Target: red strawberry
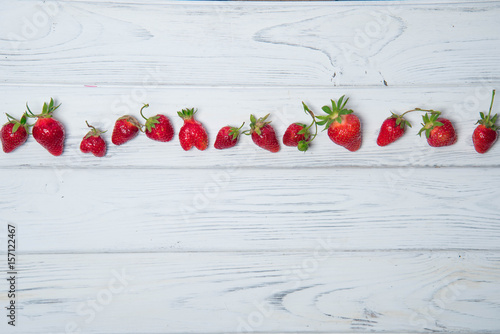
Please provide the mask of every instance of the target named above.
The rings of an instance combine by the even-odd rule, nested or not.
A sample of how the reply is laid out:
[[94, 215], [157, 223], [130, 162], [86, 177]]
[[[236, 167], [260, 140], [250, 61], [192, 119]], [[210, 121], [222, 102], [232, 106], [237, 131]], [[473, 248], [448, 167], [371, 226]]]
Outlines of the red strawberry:
[[28, 107], [28, 112], [32, 115], [28, 117], [36, 117], [37, 119], [33, 127], [32, 132], [34, 139], [54, 156], [60, 156], [63, 152], [64, 148], [65, 132], [63, 125], [58, 121], [52, 117], [52, 113], [61, 105], [54, 106], [54, 102], [51, 97], [50, 104], [44, 103], [42, 113], [38, 115], [34, 115]]
[[476, 127], [473, 133], [473, 142], [475, 149], [478, 153], [486, 153], [492, 146], [496, 142], [497, 138], [497, 127], [493, 128], [488, 127], [485, 125], [481, 124]]
[[230, 148], [236, 145], [238, 141], [241, 129], [245, 123], [244, 123], [238, 128], [237, 128], [229, 126], [225, 126], [220, 129], [217, 135], [216, 140], [214, 146], [217, 149], [223, 149]]
[[495, 94], [495, 90], [493, 90], [491, 102], [489, 112], [486, 117], [483, 112], [480, 112], [481, 119], [475, 124], [479, 124], [474, 131], [472, 136], [473, 142], [475, 149], [478, 153], [484, 153], [488, 151], [497, 139], [497, 132], [498, 128], [495, 124], [498, 114], [496, 114], [491, 118], [491, 112]]
[[385, 146], [395, 141], [401, 137], [405, 132], [406, 126], [412, 127], [408, 121], [403, 118], [403, 116], [406, 112], [400, 115], [394, 113], [384, 121], [381, 127], [377, 140], [377, 144], [380, 146]]
[[143, 115], [142, 110], [145, 108], [149, 107], [149, 104], [144, 104], [140, 111], [142, 117], [146, 120], [145, 127], [146, 128], [145, 133], [148, 138], [158, 141], [162, 142], [166, 142], [171, 141], [174, 135], [174, 131], [169, 118], [164, 115], [156, 114], [158, 115], [147, 118]]
[[0, 131], [0, 138], [2, 143], [3, 151], [6, 153], [12, 152], [15, 149], [25, 143], [28, 137], [28, 126], [26, 123], [27, 119], [27, 115], [25, 112], [19, 121], [7, 113], [8, 123], [4, 124]]
[[301, 141], [308, 141], [310, 138], [310, 134], [308, 129], [306, 125], [301, 123], [292, 123], [286, 130], [283, 136], [283, 144], [287, 146], [292, 146], [297, 147]]
[[206, 131], [202, 124], [194, 119], [194, 114], [198, 111], [193, 109], [183, 109], [177, 113], [184, 121], [184, 123], [179, 132], [179, 140], [182, 148], [186, 151], [190, 150], [194, 146], [198, 149], [203, 151], [207, 148], [208, 144], [208, 136]]
[[112, 143], [116, 145], [121, 145], [136, 137], [141, 127], [141, 125], [135, 117], [128, 115], [126, 115], [119, 118], [115, 123], [112, 135]]
[[[309, 145], [316, 136], [317, 131], [317, 127], [314, 114], [303, 101], [302, 103], [304, 110], [307, 114], [311, 115], [313, 121], [308, 127], [304, 124], [300, 123], [294, 123], [289, 126], [285, 132], [283, 136], [283, 141], [284, 145], [289, 146], [297, 147], [301, 151], [307, 151]], [[309, 131], [310, 127], [314, 124], [316, 127], [316, 132], [312, 138]]]
[[351, 113], [354, 111], [345, 108], [348, 98], [344, 100], [345, 94], [337, 102], [331, 100], [333, 107], [325, 106], [321, 109], [328, 115], [316, 117], [320, 120], [317, 125], [325, 125], [325, 130], [328, 129], [328, 137], [335, 143], [344, 147], [350, 151], [356, 151], [360, 148], [362, 140], [361, 126], [359, 118]]
[[268, 114], [262, 118], [256, 119], [254, 115], [249, 116], [251, 121], [250, 128], [250, 132], [253, 142], [258, 146], [271, 152], [275, 153], [280, 150], [280, 145], [277, 138], [273, 127], [266, 120], [270, 114]]
[[86, 122], [87, 126], [91, 128], [91, 129], [83, 138], [80, 145], [80, 150], [84, 153], [91, 153], [97, 157], [103, 157], [106, 153], [107, 144], [101, 136], [102, 132], [103, 133], [107, 131], [101, 131], [90, 125]]
[[451, 122], [444, 118], [440, 118], [440, 112], [432, 112], [430, 117], [427, 113], [423, 116], [423, 120], [422, 127], [418, 134], [421, 135], [421, 133], [425, 131], [426, 136], [428, 144], [433, 147], [437, 147], [448, 146], [454, 144], [457, 140], [457, 136], [454, 128]]

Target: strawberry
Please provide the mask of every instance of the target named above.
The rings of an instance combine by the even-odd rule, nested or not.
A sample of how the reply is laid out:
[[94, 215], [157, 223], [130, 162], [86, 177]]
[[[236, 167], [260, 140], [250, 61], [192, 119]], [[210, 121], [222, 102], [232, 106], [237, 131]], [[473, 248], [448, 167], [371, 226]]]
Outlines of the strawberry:
[[442, 118], [440, 116], [441, 113], [437, 111], [431, 111], [431, 116], [427, 113], [423, 116], [423, 120], [422, 127], [418, 134], [420, 135], [425, 132], [428, 144], [433, 147], [439, 147], [453, 145], [457, 140], [457, 136], [454, 128], [452, 124], [448, 119]]
[[405, 132], [406, 126], [411, 127], [411, 123], [402, 117], [410, 110], [400, 115], [394, 113], [383, 122], [377, 139], [377, 144], [380, 146], [385, 146], [395, 141], [401, 137]]
[[3, 125], [0, 131], [0, 138], [2, 143], [3, 151], [7, 153], [11, 152], [24, 143], [25, 143], [28, 137], [28, 127], [29, 127], [26, 123], [28, 114], [24, 113], [20, 120], [18, 120], [6, 113], [8, 119], [7, 123]]
[[61, 105], [54, 106], [54, 101], [51, 97], [50, 104], [44, 103], [41, 114], [35, 115], [32, 113], [28, 106], [27, 107], [30, 117], [34, 117], [37, 118], [32, 130], [33, 138], [54, 156], [60, 156], [63, 152], [64, 148], [65, 132], [63, 125], [58, 121], [52, 117], [52, 113]]
[[350, 151], [356, 151], [360, 148], [362, 140], [361, 126], [359, 118], [353, 114], [353, 111], [349, 109], [345, 109], [345, 106], [349, 98], [344, 100], [345, 95], [339, 99], [337, 103], [333, 100], [331, 100], [333, 107], [325, 106], [321, 109], [328, 115], [316, 117], [320, 120], [317, 125], [326, 125], [324, 130], [328, 129], [328, 137], [335, 143], [344, 147]]
[[129, 115], [125, 115], [117, 119], [115, 123], [114, 128], [112, 134], [112, 143], [116, 145], [121, 145], [136, 137], [138, 133], [141, 128], [141, 125], [135, 117]]
[[198, 149], [204, 151], [208, 146], [208, 136], [206, 131], [202, 124], [194, 119], [194, 115], [198, 111], [193, 109], [183, 109], [177, 113], [184, 121], [184, 123], [179, 132], [179, 140], [182, 148], [186, 151], [190, 150], [194, 146]]
[[103, 133], [107, 131], [101, 131], [90, 125], [86, 122], [87, 126], [92, 129], [83, 137], [81, 142], [80, 147], [81, 152], [86, 153], [91, 153], [97, 157], [103, 157], [106, 153], [107, 144], [101, 136], [102, 132]]
[[[283, 136], [283, 141], [284, 145], [289, 146], [297, 147], [301, 151], [307, 151], [310, 143], [315, 138], [317, 131], [317, 126], [314, 113], [302, 102], [304, 110], [307, 114], [311, 115], [313, 121], [308, 127], [304, 124], [300, 123], [292, 123], [286, 130]], [[316, 127], [316, 132], [312, 138], [309, 131], [310, 127], [314, 124]]]
[[214, 146], [217, 149], [223, 149], [230, 148], [236, 145], [238, 141], [241, 129], [245, 123], [244, 123], [238, 128], [237, 128], [229, 126], [225, 126], [220, 129], [217, 135], [216, 140]]
[[273, 127], [266, 120], [270, 114], [268, 114], [262, 118], [256, 119], [254, 115], [250, 115], [250, 120], [251, 120], [249, 133], [251, 136], [254, 143], [258, 146], [264, 149], [274, 153], [278, 152], [280, 149], [280, 145], [277, 138]]
[[283, 145], [297, 147], [301, 141], [307, 142], [310, 138], [309, 130], [305, 124], [301, 123], [291, 123], [286, 130], [283, 136]]
[[479, 124], [474, 131], [472, 136], [473, 142], [475, 149], [478, 153], [484, 153], [488, 151], [497, 139], [497, 132], [498, 128], [495, 124], [498, 114], [496, 114], [491, 118], [491, 112], [495, 94], [495, 89], [492, 92], [492, 97], [488, 115], [486, 117], [483, 112], [480, 112], [481, 119], [475, 124]]
[[171, 141], [174, 135], [174, 131], [170, 121], [167, 116], [158, 114], [154, 116], [147, 118], [142, 113], [143, 109], [149, 107], [149, 104], [144, 104], [140, 111], [141, 116], [146, 120], [145, 127], [146, 128], [145, 133], [148, 138], [158, 141], [162, 142], [166, 142]]

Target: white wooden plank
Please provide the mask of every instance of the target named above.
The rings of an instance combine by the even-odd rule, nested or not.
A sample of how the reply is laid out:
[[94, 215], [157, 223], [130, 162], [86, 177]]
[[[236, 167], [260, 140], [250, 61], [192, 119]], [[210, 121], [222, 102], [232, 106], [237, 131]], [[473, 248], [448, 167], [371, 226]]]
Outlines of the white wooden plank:
[[485, 79], [500, 81], [499, 55], [500, 39], [497, 32], [499, 28], [500, 3], [496, 1], [453, 3], [408, 1], [359, 5], [355, 3], [301, 4], [225, 2], [221, 3], [154, 2], [149, 3], [46, 1], [17, 1], [5, 3], [0, 14], [0, 39], [2, 83], [73, 84], [141, 84], [149, 73], [153, 73], [159, 85], [234, 86], [247, 85], [286, 86], [339, 86], [366, 85], [377, 86], [463, 84], [477, 83]]
[[[18, 321], [15, 329], [0, 321], [1, 333], [74, 333], [146, 333], [331, 332], [424, 332], [435, 331], [458, 332], [498, 332], [500, 308], [500, 259], [498, 252], [336, 252], [319, 244], [315, 251], [300, 253], [221, 253], [30, 255], [19, 257], [18, 292]], [[7, 302], [2, 294], [2, 303]]]
[[[488, 111], [493, 85], [485, 83], [481, 85], [468, 87], [398, 88], [358, 88], [316, 89], [312, 88], [290, 89], [217, 89], [155, 88], [108, 88], [16, 86], [6, 86], [0, 92], [0, 110], [21, 117], [27, 101], [33, 110], [40, 110], [42, 103], [52, 97], [62, 103], [55, 116], [62, 121], [66, 128], [67, 136], [65, 153], [59, 157], [53, 157], [31, 138], [24, 146], [9, 154], [0, 153], [0, 167], [17, 168], [21, 166], [27, 167], [158, 168], [220, 168], [231, 162], [248, 167], [282, 168], [341, 167], [351, 166], [362, 167], [373, 166], [400, 167], [444, 166], [485, 167], [500, 166], [500, 145], [495, 145], [487, 154], [479, 155], [473, 148], [472, 135], [480, 111]], [[255, 146], [249, 137], [243, 135], [238, 146], [232, 149], [221, 151], [212, 148], [218, 129], [228, 124], [239, 125], [245, 120], [248, 126], [250, 113], [260, 116], [269, 113], [280, 139], [289, 124], [299, 121], [308, 123], [310, 119], [302, 110], [301, 101], [305, 101], [318, 115], [323, 113], [321, 107], [344, 94], [350, 97], [348, 104], [359, 116], [362, 122], [363, 142], [361, 149], [354, 153], [332, 143], [325, 132], [320, 132], [309, 151], [304, 154], [295, 148], [283, 146], [279, 153], [272, 154]], [[415, 107], [439, 109], [445, 116], [452, 120], [458, 133], [458, 142], [453, 146], [442, 148], [432, 148], [417, 134], [421, 120], [421, 114], [415, 113], [407, 115], [413, 126], [403, 138], [385, 148], [375, 145], [381, 123], [390, 115], [390, 111], [401, 112]], [[132, 114], [140, 119], [139, 110], [145, 101], [152, 106], [144, 112], [148, 115], [163, 113], [169, 116], [173, 122], [176, 135], [173, 141], [168, 143], [157, 143], [142, 135], [127, 144], [118, 147], [111, 144], [110, 137], [115, 120], [125, 114]], [[183, 122], [175, 112], [187, 107], [199, 107], [197, 118], [208, 128], [210, 148], [205, 151], [183, 151], [179, 145], [177, 134]], [[85, 120], [105, 130], [109, 148], [107, 156], [101, 159], [79, 152], [80, 141], [88, 131]], [[500, 111], [500, 104], [494, 104], [493, 113]]]
[[158, 170], [124, 169], [120, 170], [64, 169], [3, 170], [0, 179], [1, 237], [5, 240], [7, 223], [18, 224], [20, 249], [22, 253], [98, 252], [275, 250], [280, 251], [314, 249], [319, 239], [325, 239], [339, 250], [406, 249], [499, 249], [500, 228], [498, 221], [500, 210], [500, 169], [465, 168], [415, 169], [404, 170], [392, 169], [241, 169], [236, 167], [216, 170]]

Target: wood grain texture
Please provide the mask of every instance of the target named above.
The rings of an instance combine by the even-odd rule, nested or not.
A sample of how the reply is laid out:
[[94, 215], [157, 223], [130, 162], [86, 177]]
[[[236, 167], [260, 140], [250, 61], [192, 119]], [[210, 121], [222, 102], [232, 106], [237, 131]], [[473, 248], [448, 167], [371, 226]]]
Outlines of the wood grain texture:
[[146, 3], [49, 1], [42, 3], [35, 1], [16, 1], [4, 4], [0, 17], [0, 68], [3, 83], [76, 84], [111, 84], [142, 85], [146, 73], [155, 73], [158, 83], [163, 86], [185, 85], [204, 86], [341, 86], [364, 85], [377, 86], [471, 84], [487, 79], [500, 82], [499, 53], [500, 46], [499, 27], [500, 4], [496, 1], [441, 3], [388, 2], [384, 4], [323, 3], [301, 4], [222, 2], [218, 3], [160, 2]]
[[22, 253], [173, 251], [313, 250], [320, 239], [325, 239], [338, 250], [405, 249], [499, 249], [500, 227], [497, 221], [500, 211], [500, 169], [412, 169], [401, 171], [394, 169], [308, 169], [241, 169], [237, 167], [216, 170], [150, 170], [132, 169], [118, 170], [68, 169], [7, 171], [0, 176], [0, 192], [9, 195], [0, 199], [1, 221], [18, 223]]
[[[27, 101], [34, 111], [52, 96], [63, 105], [55, 114], [67, 130], [66, 150], [61, 157], [53, 157], [32, 139], [12, 154], [0, 154], [0, 254], [6, 256], [7, 224], [17, 225], [17, 287], [18, 323], [15, 329], [0, 320], [0, 333], [369, 333], [500, 333], [500, 189], [500, 143], [484, 156], [474, 152], [471, 135], [480, 111], [487, 111], [492, 89], [500, 87], [500, 1], [494, 1], [280, 2], [203, 2], [151, 0], [59, 1], [4, 1], [0, 13], [0, 111], [20, 117]], [[355, 154], [335, 145], [321, 132], [306, 154], [285, 146], [276, 155], [258, 148], [245, 136], [234, 150], [220, 151], [213, 149], [214, 136], [223, 125], [239, 125], [253, 114], [270, 116], [280, 138], [291, 122], [310, 122], [300, 106], [303, 100], [319, 114], [320, 107], [344, 94], [350, 97], [349, 105], [361, 119], [364, 139], [361, 149]], [[209, 150], [184, 152], [177, 141], [157, 144], [142, 135], [121, 147], [110, 145], [107, 157], [101, 159], [78, 152], [79, 142], [87, 131], [85, 120], [104, 130], [109, 144], [114, 120], [127, 113], [139, 117], [139, 108], [147, 101], [151, 106], [145, 114], [167, 113], [178, 133], [182, 122], [174, 113], [184, 107], [198, 107], [198, 119], [207, 127], [210, 139]], [[449, 148], [431, 148], [417, 134], [421, 116], [416, 113], [407, 116], [414, 126], [401, 140], [383, 149], [374, 144], [381, 124], [391, 111], [400, 112], [416, 107], [440, 109], [457, 128], [458, 142]], [[9, 305], [7, 279], [0, 280], [0, 308]]]
[[500, 330], [499, 316], [500, 312], [500, 257], [496, 252], [337, 252], [318, 246], [317, 251], [301, 253], [226, 253], [124, 254], [28, 255], [20, 257], [19, 292], [19, 324], [15, 331], [0, 322], [2, 333], [58, 333], [75, 332], [78, 328], [83, 333], [173, 333], [202, 332], [206, 333], [277, 332], [420, 332], [473, 332], [493, 333]]
[[[229, 163], [247, 167], [274, 168], [353, 167], [500, 167], [500, 146], [496, 145], [487, 154], [479, 155], [473, 148], [472, 135], [480, 111], [487, 112], [493, 86], [487, 83], [481, 85], [468, 87], [401, 88], [347, 88], [325, 89], [306, 88], [296, 89], [266, 89], [260, 88], [246, 89], [134, 88], [31, 86], [26, 87], [6, 86], [0, 92], [1, 109], [19, 117], [24, 112], [27, 101], [33, 111], [40, 110], [43, 103], [53, 97], [62, 104], [54, 116], [66, 126], [67, 138], [65, 151], [61, 157], [53, 157], [30, 137], [27, 143], [11, 154], [0, 154], [0, 167], [15, 168], [21, 167], [92, 168], [220, 168]], [[212, 148], [218, 129], [229, 124], [237, 127], [245, 120], [248, 128], [250, 114], [261, 116], [271, 112], [270, 119], [281, 141], [282, 136], [289, 124], [299, 121], [309, 123], [312, 119], [302, 111], [301, 101], [305, 101], [318, 115], [323, 114], [321, 107], [344, 94], [350, 97], [348, 104], [362, 120], [363, 144], [360, 150], [353, 153], [331, 142], [326, 133], [320, 131], [310, 150], [304, 154], [295, 148], [283, 146], [280, 152], [273, 154], [256, 147], [248, 136], [242, 136], [239, 145], [232, 149], [220, 151]], [[380, 147], [375, 144], [382, 121], [393, 111], [399, 113], [417, 107], [438, 109], [454, 123], [458, 136], [458, 142], [453, 146], [441, 148], [431, 148], [424, 138], [417, 136], [422, 113], [412, 113], [407, 115], [413, 126], [402, 139], [386, 147]], [[169, 116], [174, 125], [175, 134], [174, 141], [167, 143], [157, 143], [142, 135], [119, 147], [112, 144], [110, 139], [115, 120], [126, 113], [142, 119], [138, 111], [144, 102], [150, 103], [151, 107], [145, 110], [145, 114], [152, 115], [163, 113]], [[204, 153], [194, 149], [188, 152], [182, 150], [177, 137], [182, 121], [175, 112], [186, 107], [199, 107], [197, 117], [208, 130], [210, 147]], [[79, 149], [80, 142], [88, 130], [85, 120], [108, 132], [104, 135], [109, 145], [108, 154], [104, 159], [82, 154]], [[498, 112], [500, 108], [497, 103], [492, 112]]]

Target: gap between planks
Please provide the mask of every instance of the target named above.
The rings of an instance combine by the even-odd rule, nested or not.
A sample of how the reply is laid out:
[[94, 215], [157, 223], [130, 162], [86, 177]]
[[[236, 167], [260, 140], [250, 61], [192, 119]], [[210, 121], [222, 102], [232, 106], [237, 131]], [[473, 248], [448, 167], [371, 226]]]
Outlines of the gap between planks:
[[[237, 170], [267, 170], [271, 169], [277, 171], [281, 170], [285, 171], [301, 169], [308, 170], [324, 171], [331, 170], [380, 170], [387, 169], [391, 170], [404, 169], [433, 169], [450, 170], [475, 168], [486, 169], [495, 169], [500, 167], [500, 163], [489, 165], [463, 165], [459, 166], [453, 165], [410, 165], [406, 166], [394, 165], [341, 165], [328, 167], [322, 166], [299, 167], [295, 166], [286, 167], [282, 165], [275, 166], [269, 165], [265, 166], [239, 166]], [[107, 166], [100, 165], [80, 166], [69, 166], [53, 164], [54, 165], [32, 165], [20, 164], [22, 165], [1, 166], [0, 170], [52, 170], [56, 169], [61, 170], [142, 170], [184, 170], [197, 171], [216, 170], [221, 166], [207, 166], [203, 167], [183, 166], [160, 166], [156, 165], [132, 166], [121, 166], [117, 165]]]
[[485, 86], [500, 87], [500, 80], [482, 80], [484, 81], [471, 82], [467, 84], [421, 84], [405, 84], [389, 85], [379, 84], [373, 85], [367, 84], [313, 85], [273, 85], [269, 84], [253, 85], [236, 84], [228, 85], [183, 85], [163, 83], [157, 83], [153, 86], [145, 85], [141, 82], [129, 83], [99, 83], [95, 85], [86, 85], [81, 83], [75, 84], [61, 82], [59, 83], [42, 83], [38, 84], [24, 83], [12, 83], [0, 82], [0, 87], [9, 87], [30, 88], [49, 87], [60, 88], [97, 89], [111, 89], [122, 88], [126, 89], [137, 88], [143, 88], [149, 90], [163, 90], [167, 89], [180, 90], [242, 90], [282, 90], [291, 89], [315, 91], [319, 89], [324, 90], [341, 91], [345, 89], [352, 91], [353, 90], [380, 89], [380, 90], [399, 89], [429, 89], [436, 88], [443, 89], [466, 88]]
[[[393, 5], [404, 6], [417, 6], [433, 4], [439, 5], [456, 4], [486, 4], [498, 2], [496, 0], [484, 0], [480, 1], [462, 0], [433, 0], [405, 1], [379, 0], [375, 1], [371, 0], [365, 1], [351, 0], [310, 0], [285, 0], [283, 1], [279, 0], [275, 1], [271, 0], [246, 0], [226, 1], [200, 0], [192, 1], [153, 0], [143, 1], [143, 2], [131, 0], [95, 0], [94, 3], [113, 4], [120, 4], [141, 5], [145, 6], [162, 4], [167, 5], [179, 4], [180, 5], [213, 6], [230, 5], [261, 6], [265, 5], [270, 7], [275, 6], [281, 6], [285, 3], [289, 3], [298, 6], [309, 6], [312, 4], [315, 6], [327, 6], [329, 7], [333, 5], [343, 7], [363, 6], [378, 7], [385, 7]], [[88, 3], [88, 0], [57, 0], [61, 3]], [[20, 2], [31, 2], [34, 0], [20, 0]]]
[[[248, 250], [241, 250], [237, 249], [233, 250], [224, 249], [198, 250], [191, 250], [173, 249], [168, 251], [160, 250], [139, 250], [129, 251], [125, 250], [101, 251], [84, 251], [80, 252], [76, 251], [30, 251], [28, 252], [16, 251], [17, 255], [27, 256], [46, 255], [62, 256], [85, 255], [105, 255], [146, 254], [162, 254], [166, 255], [171, 254], [211, 254], [215, 255], [220, 254], [244, 254], [248, 255], [257, 254], [280, 254], [284, 255], [297, 254], [307, 254], [315, 251], [312, 249], [302, 248], [304, 249], [270, 249]], [[328, 253], [343, 254], [360, 254], [367, 253], [371, 254], [375, 253], [380, 254], [392, 253], [396, 254], [413, 253], [435, 253], [439, 254], [448, 253], [454, 253], [491, 254], [500, 255], [500, 249], [446, 248], [439, 249], [419, 248], [397, 249], [347, 249], [334, 249], [328, 250]], [[8, 253], [2, 250], [0, 254], [4, 255]]]

